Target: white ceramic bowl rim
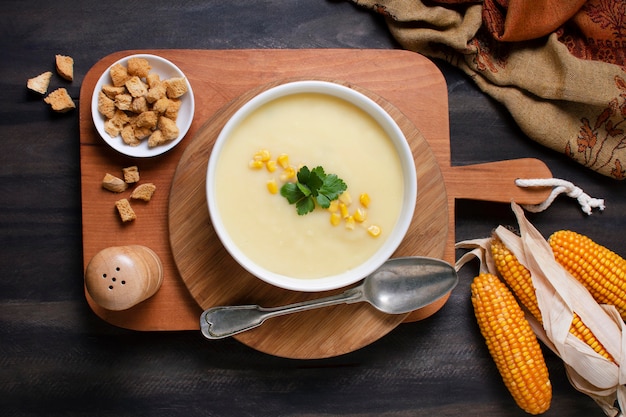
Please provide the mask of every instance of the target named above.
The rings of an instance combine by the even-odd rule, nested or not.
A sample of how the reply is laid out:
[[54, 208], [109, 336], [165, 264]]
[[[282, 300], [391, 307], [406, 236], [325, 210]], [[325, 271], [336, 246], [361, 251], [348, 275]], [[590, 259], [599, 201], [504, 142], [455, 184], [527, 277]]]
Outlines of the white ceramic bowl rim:
[[[412, 221], [417, 195], [417, 182], [415, 164], [411, 150], [403, 133], [395, 121], [382, 107], [365, 95], [351, 88], [332, 82], [311, 80], [290, 82], [268, 89], [254, 97], [237, 110], [224, 126], [217, 138], [211, 153], [208, 164], [206, 188], [209, 212], [213, 227], [225, 248], [242, 267], [252, 274], [266, 282], [284, 289], [309, 292], [330, 290], [344, 287], [356, 283], [375, 271], [393, 254], [404, 238]], [[393, 230], [381, 248], [367, 261], [355, 268], [337, 275], [313, 279], [292, 278], [263, 268], [248, 258], [232, 240], [223, 226], [214, 196], [214, 188], [212, 182], [215, 175], [215, 166], [221, 150], [234, 127], [262, 105], [281, 97], [300, 93], [323, 93], [340, 98], [355, 105], [363, 110], [377, 121], [394, 143], [400, 158], [404, 180], [404, 197], [399, 217]]]
[[[95, 126], [102, 139], [110, 146], [117, 151], [125, 155], [133, 157], [152, 157], [160, 155], [168, 151], [177, 145], [184, 137], [188, 131], [193, 120], [195, 109], [195, 104], [194, 95], [189, 81], [185, 75], [174, 63], [160, 56], [149, 54], [133, 54], [120, 59], [108, 67], [100, 77], [96, 84], [92, 97], [91, 106], [92, 118]], [[143, 58], [147, 59], [152, 67], [151, 73], [156, 73], [160, 75], [161, 79], [165, 79], [175, 77], [185, 77], [188, 89], [187, 93], [181, 97], [181, 105], [176, 123], [180, 131], [178, 137], [170, 142], [150, 149], [147, 144], [147, 140], [143, 140], [138, 146], [131, 146], [124, 143], [120, 136], [110, 137], [104, 129], [105, 117], [98, 110], [98, 94], [104, 84], [110, 83], [110, 68], [119, 63], [125, 65], [130, 58]]]

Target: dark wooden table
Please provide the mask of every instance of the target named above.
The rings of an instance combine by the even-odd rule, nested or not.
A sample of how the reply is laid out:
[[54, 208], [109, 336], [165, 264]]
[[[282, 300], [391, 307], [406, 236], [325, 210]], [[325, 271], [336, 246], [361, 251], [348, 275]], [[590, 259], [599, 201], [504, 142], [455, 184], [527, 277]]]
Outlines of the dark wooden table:
[[[83, 295], [78, 111], [54, 115], [38, 96], [26, 90], [26, 80], [46, 70], [54, 70], [54, 54], [68, 54], [75, 58], [75, 80], [71, 83], [54, 78], [51, 87], [65, 86], [77, 102], [82, 78], [93, 64], [111, 52], [127, 49], [179, 48], [220, 49], [247, 48], [398, 48], [381, 19], [340, 0], [255, 2], [237, 1], [81, 1], [4, 1], [0, 13], [0, 98], [0, 192], [2, 208], [0, 226], [0, 413], [4, 416], [178, 416], [310, 416], [335, 415], [426, 416], [523, 416], [505, 389], [478, 332], [469, 300], [469, 282], [478, 269], [473, 264], [461, 271], [461, 282], [444, 308], [426, 321], [403, 324], [374, 344], [341, 357], [307, 361], [279, 358], [260, 353], [234, 340], [207, 341], [197, 332], [136, 332], [113, 327], [94, 316]], [[586, 217], [573, 200], [560, 197], [548, 211], [529, 218], [546, 235], [557, 229], [570, 228], [583, 232], [618, 252], [626, 254], [623, 234], [626, 229], [624, 184], [602, 177], [525, 138], [503, 107], [480, 92], [466, 76], [445, 63], [437, 62], [448, 83], [452, 158], [454, 166], [521, 157], [534, 157], [545, 161], [555, 176], [573, 181], [592, 196], [606, 198], [607, 210]], [[497, 224], [515, 224], [508, 204], [457, 201], [456, 240], [487, 236]], [[548, 416], [603, 416], [592, 400], [571, 388], [559, 359], [546, 352], [555, 395]]]

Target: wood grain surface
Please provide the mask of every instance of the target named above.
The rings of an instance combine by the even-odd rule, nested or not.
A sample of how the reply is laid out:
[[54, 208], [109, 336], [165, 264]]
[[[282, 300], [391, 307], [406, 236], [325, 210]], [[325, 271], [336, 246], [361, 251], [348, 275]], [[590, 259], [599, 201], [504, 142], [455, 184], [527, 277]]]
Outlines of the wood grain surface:
[[[433, 63], [420, 55], [401, 51], [345, 50], [247, 50], [243, 51], [146, 50], [142, 51], [120, 51], [102, 59], [87, 73], [81, 89], [81, 157], [83, 213], [83, 244], [85, 265], [96, 254], [107, 247], [128, 244], [143, 244], [156, 251], [164, 265], [164, 282], [159, 292], [152, 298], [128, 310], [112, 311], [102, 308], [86, 293], [87, 300], [98, 315], [115, 325], [138, 330], [166, 330], [195, 329], [199, 327], [199, 309], [218, 304], [253, 301], [230, 296], [230, 291], [209, 300], [199, 294], [211, 293], [214, 277], [232, 269], [247, 277], [228, 257], [223, 256], [216, 273], [213, 267], [200, 268], [194, 263], [183, 263], [195, 254], [211, 252], [202, 238], [173, 257], [167, 223], [184, 224], [181, 219], [204, 208], [203, 174], [214, 137], [233, 111], [267, 84], [295, 78], [333, 79], [370, 93], [385, 106], [411, 139], [418, 172], [419, 194], [416, 210], [416, 222], [407, 237], [409, 243], [400, 248], [398, 254], [435, 256], [454, 262], [454, 204], [456, 195], [467, 198], [526, 203], [540, 202], [547, 196], [546, 192], [517, 188], [513, 182], [516, 177], [550, 177], [550, 172], [541, 161], [529, 159], [458, 168], [450, 167], [447, 101], [443, 76]], [[178, 147], [162, 156], [145, 160], [125, 157], [109, 149], [98, 136], [91, 121], [89, 104], [96, 80], [114, 62], [133, 53], [158, 54], [175, 63], [187, 76], [195, 94], [196, 112], [188, 134]], [[158, 188], [155, 198], [138, 209], [138, 220], [129, 224], [122, 223], [111, 208], [111, 203], [123, 196], [110, 194], [99, 185], [104, 173], [115, 173], [130, 165], [139, 165], [142, 180], [155, 183]], [[318, 316], [344, 310], [348, 318], [356, 309], [378, 319], [384, 326], [373, 326], [372, 333], [381, 337], [402, 320], [383, 316], [367, 305], [339, 307], [300, 315], [314, 323]], [[345, 353], [341, 346], [360, 347], [378, 338], [356, 326], [345, 338], [350, 341], [325, 352], [311, 353], [312, 358]], [[252, 345], [256, 334], [273, 334], [272, 327], [293, 321], [298, 322], [301, 318], [282, 318], [238, 338]], [[189, 239], [189, 234], [206, 226], [207, 218], [190, 218], [189, 226], [173, 241], [176, 249]], [[412, 313], [404, 319], [413, 322], [434, 313], [446, 300], [440, 300], [437, 304]], [[292, 294], [274, 299], [259, 296], [259, 301], [275, 303], [292, 301], [305, 295]], [[167, 214], [169, 189], [179, 211]], [[279, 355], [290, 356], [288, 344], [277, 339], [275, 346], [282, 346]], [[193, 194], [199, 207], [186, 208], [184, 198]], [[207, 238], [215, 245], [220, 245], [208, 228]], [[352, 333], [364, 341], [356, 344], [349, 338]], [[172, 184], [175, 168], [182, 179]], [[381, 53], [387, 57], [373, 65], [374, 55], [380, 59]], [[415, 99], [420, 106], [410, 106]], [[297, 356], [308, 356], [302, 350]], [[192, 146], [190, 154], [183, 151]], [[369, 319], [362, 326], [368, 328]]]

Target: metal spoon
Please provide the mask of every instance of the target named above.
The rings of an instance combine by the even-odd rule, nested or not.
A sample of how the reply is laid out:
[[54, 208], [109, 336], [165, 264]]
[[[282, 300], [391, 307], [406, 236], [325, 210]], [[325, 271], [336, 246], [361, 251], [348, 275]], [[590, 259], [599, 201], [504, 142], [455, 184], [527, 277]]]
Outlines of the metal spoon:
[[219, 339], [231, 336], [259, 326], [266, 320], [273, 317], [344, 303], [368, 302], [380, 311], [390, 314], [402, 314], [421, 308], [443, 297], [455, 287], [459, 279], [454, 268], [446, 262], [438, 259], [423, 257], [404, 257], [390, 259], [364, 280], [361, 285], [347, 290], [342, 293], [326, 297], [273, 308], [264, 308], [257, 305], [221, 306], [207, 309], [201, 314], [200, 323], [202, 334], [209, 339]]

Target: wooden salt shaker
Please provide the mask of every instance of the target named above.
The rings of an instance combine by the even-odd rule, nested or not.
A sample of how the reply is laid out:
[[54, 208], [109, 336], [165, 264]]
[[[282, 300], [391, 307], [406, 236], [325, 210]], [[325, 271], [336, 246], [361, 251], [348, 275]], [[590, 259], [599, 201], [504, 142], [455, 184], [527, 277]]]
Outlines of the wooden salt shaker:
[[157, 292], [163, 282], [163, 270], [161, 262], [156, 253], [147, 247], [138, 245], [110, 247], [102, 250], [94, 256], [87, 266], [85, 276], [85, 283], [87, 291], [93, 300], [105, 309], [118, 311], [128, 309], [149, 298]]

